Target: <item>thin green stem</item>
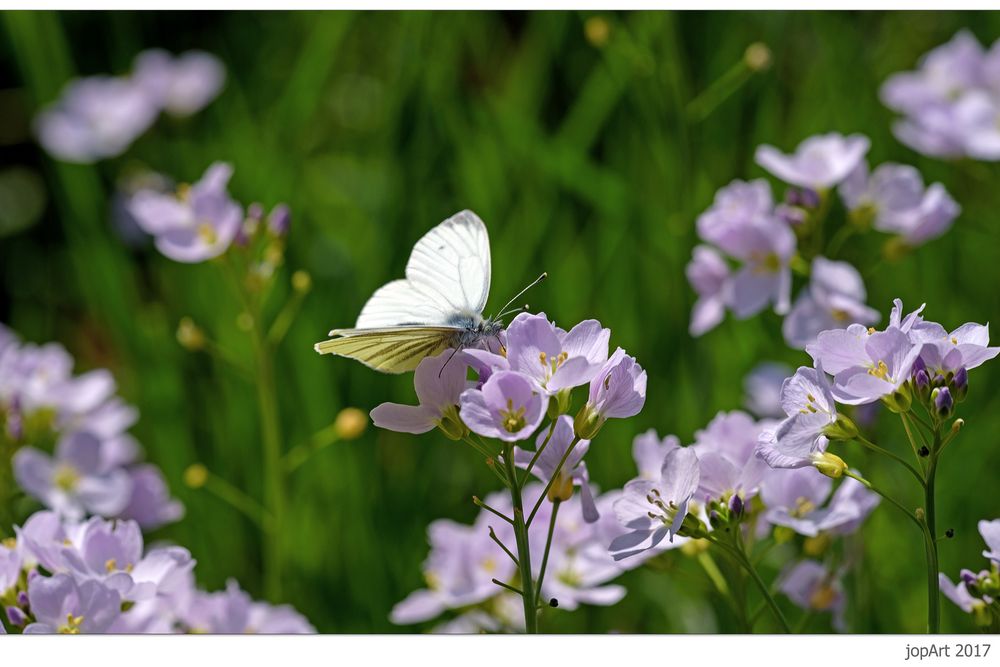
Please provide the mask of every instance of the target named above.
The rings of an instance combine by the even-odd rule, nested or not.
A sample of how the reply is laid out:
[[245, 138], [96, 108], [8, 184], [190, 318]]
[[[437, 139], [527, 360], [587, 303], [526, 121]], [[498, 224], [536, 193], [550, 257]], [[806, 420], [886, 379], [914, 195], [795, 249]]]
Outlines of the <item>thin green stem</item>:
[[510, 585], [495, 578], [490, 579], [494, 584], [512, 592], [519, 595], [524, 595], [522, 590]]
[[559, 499], [553, 500], [553, 505], [541, 566], [535, 590], [535, 599], [539, 599], [545, 574], [556, 523], [556, 519], [561, 503]]
[[512, 561], [516, 567], [520, 567], [517, 558], [499, 538], [496, 534], [492, 526], [489, 526], [489, 536], [505, 553]]
[[896, 507], [918, 526], [921, 531], [925, 530], [923, 525], [913, 512], [869, 481], [864, 479], [860, 479], [847, 472], [846, 474], [862, 482], [867, 488], [886, 500]]
[[579, 436], [575, 436], [574, 439], [562, 457], [559, 462], [533, 508], [527, 520], [527, 525], [530, 526], [532, 521], [540, 507], [542, 503], [546, 498], [549, 490], [557, 478], [559, 478], [561, 471], [566, 461], [580, 440]]
[[[537, 634], [537, 613], [533, 588], [528, 531], [524, 518], [524, 511], [521, 490], [517, 484], [511, 484], [510, 489], [514, 518], [513, 522], [517, 549], [517, 558], [519, 566], [522, 590], [521, 591], [525, 620], [525, 633], [530, 634]], [[508, 478], [514, 481], [516, 472], [513, 459], [513, 445], [506, 445], [503, 457]]]
[[514, 526], [514, 520], [486, 503], [477, 496], [473, 496], [473, 503], [479, 507], [488, 511], [510, 524]]
[[[920, 448], [917, 444], [917, 441], [913, 434], [909, 421], [907, 413], [900, 413], [900, 417], [909, 442], [912, 450], [917, 461], [922, 470], [924, 469], [923, 457], [921, 457], [919, 452]], [[924, 442], [921, 434], [921, 446], [926, 447], [926, 442]]]
[[927, 575], [928, 591], [928, 633], [935, 634], [940, 633], [940, 593], [938, 581], [939, 564], [938, 559], [938, 547], [936, 539], [935, 481], [938, 458], [940, 451], [941, 440], [940, 429], [936, 428], [934, 432], [934, 441], [932, 450], [929, 458], [925, 486], [925, 505], [924, 522], [926, 526], [925, 536], [927, 551], [928, 571]]
[[265, 506], [271, 515], [264, 541], [264, 580], [266, 593], [272, 601], [277, 601], [281, 596], [283, 569], [283, 553], [281, 537], [285, 513], [285, 469], [282, 463], [282, 441], [272, 354], [272, 350], [262, 326], [262, 309], [259, 301], [251, 298], [244, 286], [233, 263], [227, 255], [223, 255], [222, 263], [246, 314], [251, 320], [250, 332], [257, 376], [256, 383], [260, 427], [263, 444], [262, 462], [263, 466]]
[[262, 530], [266, 531], [271, 518], [266, 509], [255, 500], [233, 485], [226, 480], [212, 473], [208, 473], [203, 488], [242, 513], [250, 519]]
[[284, 457], [284, 466], [286, 474], [292, 473], [309, 460], [313, 455], [339, 441], [338, 431], [335, 422], [318, 431], [306, 442], [296, 446], [286, 453]]
[[529, 477], [532, 470], [538, 459], [547, 446], [554, 432], [556, 424], [556, 420], [552, 420], [549, 427], [546, 437], [542, 444], [536, 451], [525, 470], [525, 475], [520, 483], [522, 487]]
[[733, 545], [729, 545], [712, 536], [708, 539], [728, 552], [742, 569], [748, 574], [758, 588], [765, 602], [785, 633], [791, 633], [791, 629], [783, 613], [777, 604], [768, 587], [750, 561], [747, 556], [738, 532]]
[[898, 462], [908, 470], [922, 486], [924, 481], [923, 475], [914, 467], [902, 458], [893, 452], [879, 446], [869, 440], [860, 434], [855, 438], [859, 443], [871, 450], [886, 456]]

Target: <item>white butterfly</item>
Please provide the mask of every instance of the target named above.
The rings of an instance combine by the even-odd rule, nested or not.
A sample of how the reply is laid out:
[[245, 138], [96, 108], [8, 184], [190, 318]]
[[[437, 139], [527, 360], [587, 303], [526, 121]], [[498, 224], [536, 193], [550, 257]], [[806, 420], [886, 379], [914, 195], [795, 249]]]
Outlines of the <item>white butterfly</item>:
[[504, 324], [498, 319], [484, 318], [482, 313], [488, 298], [491, 276], [490, 246], [486, 227], [479, 217], [466, 209], [438, 224], [416, 243], [406, 266], [404, 279], [392, 281], [377, 290], [364, 306], [354, 329], [333, 329], [328, 335], [336, 337], [315, 344], [316, 352], [353, 358], [378, 371], [389, 373], [400, 373], [414, 370], [422, 359], [450, 348], [457, 349], [476, 346], [486, 339], [499, 336]]

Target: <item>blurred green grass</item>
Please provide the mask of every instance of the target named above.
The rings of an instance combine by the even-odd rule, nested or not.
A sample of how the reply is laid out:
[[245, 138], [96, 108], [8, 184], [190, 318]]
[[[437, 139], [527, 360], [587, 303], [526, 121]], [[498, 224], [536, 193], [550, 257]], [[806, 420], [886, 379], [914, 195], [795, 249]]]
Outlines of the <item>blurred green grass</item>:
[[[197, 461], [259, 498], [261, 494], [260, 446], [253, 387], [207, 356], [183, 352], [173, 337], [178, 319], [188, 314], [229, 348], [249, 356], [249, 345], [234, 323], [238, 311], [214, 267], [173, 264], [149, 248], [129, 249], [109, 224], [109, 197], [119, 173], [139, 165], [191, 181], [214, 159], [234, 162], [233, 194], [242, 201], [289, 202], [294, 216], [286, 264], [311, 272], [315, 285], [278, 355], [278, 380], [285, 438], [293, 446], [329, 423], [340, 408], [412, 399], [411, 378], [376, 375], [356, 363], [316, 356], [311, 347], [332, 326], [350, 324], [373, 289], [401, 273], [412, 244], [426, 229], [463, 207], [477, 211], [492, 232], [494, 306], [546, 269], [552, 278], [529, 295], [531, 304], [564, 325], [596, 316], [649, 371], [649, 401], [640, 417], [607, 426], [587, 456], [593, 480], [609, 490], [634, 475], [630, 438], [650, 426], [686, 441], [719, 410], [740, 407], [742, 376], [762, 359], [804, 363], [806, 356], [784, 348], [775, 315], [727, 323], [699, 340], [686, 334], [693, 295], [682, 274], [695, 240], [694, 219], [729, 180], [764, 175], [751, 159], [756, 145], [769, 142], [788, 149], [816, 131], [862, 132], [872, 138], [871, 160], [908, 162], [947, 186], [965, 209], [952, 231], [896, 264], [876, 261], [879, 240], [852, 241], [845, 249], [866, 276], [871, 303], [885, 312], [896, 295], [913, 307], [926, 300], [930, 317], [948, 325], [996, 319], [1000, 260], [996, 215], [1000, 169], [988, 164], [949, 164], [921, 157], [896, 142], [876, 91], [890, 72], [912, 68], [920, 54], [967, 26], [987, 45], [1000, 34], [997, 13], [601, 13], [610, 26], [605, 45], [590, 44], [584, 32], [589, 13], [77, 13], [4, 12], [0, 44], [0, 87], [7, 91], [0, 165], [28, 165], [43, 173], [49, 207], [35, 228], [0, 240], [0, 316], [27, 339], [66, 343], [83, 368], [109, 366], [143, 417], [134, 431], [188, 508], [187, 518], [157, 535], [192, 548], [200, 582], [215, 589], [231, 575], [260, 595], [260, 536], [252, 524], [212, 496], [183, 487], [185, 466]], [[285, 595], [324, 632], [391, 632], [387, 611], [421, 582], [426, 524], [436, 517], [472, 520], [471, 494], [495, 488], [496, 481], [465, 448], [433, 434], [417, 438], [370, 429], [362, 439], [327, 448], [291, 477]], [[162, 120], [122, 158], [92, 167], [53, 163], [28, 141], [27, 119], [74, 75], [126, 71], [135, 52], [151, 46], [208, 49], [227, 63], [230, 78], [220, 99], [183, 123]], [[1000, 462], [1000, 370], [989, 365], [973, 373], [965, 431], [939, 471], [939, 525], [956, 529], [956, 538], [942, 545], [942, 568], [950, 574], [980, 561], [976, 520], [1000, 516], [995, 488]], [[546, 627], [561, 631], [714, 631], [736, 627], [690, 564], [675, 558], [667, 575], [644, 569], [622, 578], [631, 594], [614, 608], [551, 613]], [[918, 535], [883, 506], [864, 528], [852, 629], [871, 632], [920, 631], [924, 625], [923, 557]], [[692, 122], [685, 107], [743, 57], [747, 45], [760, 41], [772, 49], [773, 66], [749, 79], [704, 120]], [[884, 467], [864, 468], [905, 497], [914, 490]], [[969, 631], [971, 622], [945, 601], [944, 630]], [[904, 447], [897, 423], [884, 415], [878, 432], [883, 441]], [[864, 453], [848, 449], [848, 462], [862, 467]]]

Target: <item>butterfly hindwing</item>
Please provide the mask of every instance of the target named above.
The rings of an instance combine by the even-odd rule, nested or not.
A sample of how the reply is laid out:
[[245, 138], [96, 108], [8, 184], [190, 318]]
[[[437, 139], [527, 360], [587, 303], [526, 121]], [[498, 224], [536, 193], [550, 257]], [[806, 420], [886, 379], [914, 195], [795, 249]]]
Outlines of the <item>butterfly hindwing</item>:
[[374, 329], [354, 329], [336, 330], [329, 332], [336, 337], [316, 344], [314, 349], [321, 354], [333, 354], [355, 359], [376, 370], [387, 373], [401, 373], [414, 370], [423, 358], [436, 355], [449, 347], [456, 332], [454, 327], [390, 327]]

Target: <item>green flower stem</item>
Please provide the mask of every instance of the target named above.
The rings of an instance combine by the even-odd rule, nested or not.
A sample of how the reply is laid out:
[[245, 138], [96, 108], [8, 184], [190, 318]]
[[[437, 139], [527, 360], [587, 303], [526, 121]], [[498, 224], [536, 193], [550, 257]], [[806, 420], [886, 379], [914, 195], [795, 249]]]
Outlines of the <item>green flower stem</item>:
[[226, 480], [209, 472], [205, 480], [203, 488], [242, 513], [250, 519], [262, 530], [267, 531], [271, 518], [267, 510], [252, 498]]
[[538, 459], [548, 444], [554, 432], [556, 424], [556, 420], [552, 420], [549, 427], [546, 437], [542, 444], [536, 451], [528, 465], [521, 483], [522, 489], [523, 486], [529, 478], [531, 472]]
[[546, 498], [549, 490], [555, 481], [560, 475], [562, 469], [567, 459], [580, 441], [580, 437], [575, 435], [574, 439], [560, 460], [551, 477], [542, 492], [531, 512], [527, 520], [528, 527], [531, 523], [542, 503]]
[[[916, 438], [915, 438], [906, 413], [900, 413], [900, 417], [909, 442], [915, 458], [922, 469], [924, 468], [923, 460], [919, 453], [919, 449]], [[921, 437], [921, 443], [923, 446], [922, 435]]]
[[[857, 441], [867, 448], [871, 450], [891, 458], [899, 463], [907, 469], [922, 486], [924, 481], [923, 475], [913, 466], [894, 453], [879, 446], [869, 440], [860, 434], [856, 438]], [[916, 448], [914, 452], [916, 456]]]
[[895, 499], [867, 480], [854, 475], [848, 471], [844, 474], [859, 481], [863, 484], [870, 490], [889, 502], [900, 510], [905, 515], [916, 524], [921, 531], [924, 532], [924, 526], [912, 511], [908, 509]]
[[287, 452], [283, 458], [286, 475], [292, 473], [308, 461], [314, 454], [340, 441], [336, 423], [332, 423], [312, 435], [308, 441], [294, 447]]
[[227, 255], [223, 255], [222, 264], [233, 288], [251, 322], [250, 333], [255, 364], [257, 397], [262, 443], [265, 506], [271, 517], [265, 532], [263, 560], [264, 568], [264, 585], [267, 596], [273, 601], [278, 601], [281, 596], [283, 569], [283, 553], [281, 541], [281, 532], [284, 525], [285, 507], [285, 468], [282, 461], [283, 453], [273, 361], [273, 349], [262, 326], [262, 309], [260, 300], [252, 298], [247, 292], [232, 261]]
[[[537, 612], [533, 587], [527, 524], [525, 523], [523, 503], [520, 488], [515, 482], [509, 485], [512, 500], [514, 519], [513, 523], [517, 549], [517, 557], [520, 573], [521, 589], [525, 620], [525, 633], [530, 634], [537, 634]], [[505, 448], [503, 457], [508, 478], [516, 481], [516, 471], [513, 459], [513, 446], [508, 444]]]
[[536, 600], [540, 598], [541, 590], [545, 574], [556, 523], [557, 515], [561, 504], [561, 500], [557, 499], [553, 501], [553, 505], [540, 571], [535, 590], [535, 596]]
[[741, 568], [748, 574], [758, 588], [766, 603], [779, 623], [784, 633], [791, 634], [791, 629], [783, 613], [777, 604], [768, 587], [750, 561], [740, 539], [734, 539], [734, 544], [730, 545], [723, 542], [713, 536], [707, 538], [714, 544], [718, 545], [730, 554]]
[[924, 531], [927, 551], [928, 579], [928, 621], [927, 632], [933, 634], [940, 633], [940, 593], [938, 579], [939, 568], [938, 553], [938, 547], [936, 537], [935, 481], [938, 457], [941, 445], [940, 427], [934, 429], [934, 443], [929, 457], [924, 487], [925, 495], [925, 504], [924, 521], [926, 530]]

